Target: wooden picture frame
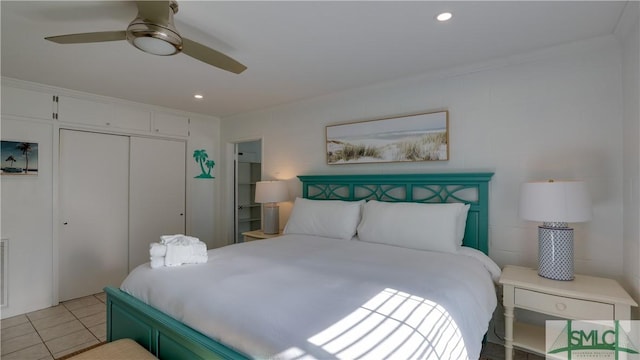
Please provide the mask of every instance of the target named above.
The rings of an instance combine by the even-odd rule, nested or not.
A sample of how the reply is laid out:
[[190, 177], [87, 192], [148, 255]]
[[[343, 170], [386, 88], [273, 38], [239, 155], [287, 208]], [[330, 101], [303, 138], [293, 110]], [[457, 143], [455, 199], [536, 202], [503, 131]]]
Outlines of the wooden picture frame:
[[328, 165], [341, 164], [353, 164], [391, 162], [440, 161], [449, 161], [449, 121], [448, 110], [431, 112], [380, 119], [326, 126], [326, 157]]

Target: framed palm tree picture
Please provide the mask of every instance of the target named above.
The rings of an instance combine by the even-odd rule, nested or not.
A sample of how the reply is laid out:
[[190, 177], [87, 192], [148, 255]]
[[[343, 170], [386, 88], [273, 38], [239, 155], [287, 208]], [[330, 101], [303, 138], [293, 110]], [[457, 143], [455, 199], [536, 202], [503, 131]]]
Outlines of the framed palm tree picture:
[[0, 167], [1, 175], [38, 175], [38, 143], [36, 143], [25, 141], [9, 141], [1, 140], [0, 155], [2, 159], [2, 164]]

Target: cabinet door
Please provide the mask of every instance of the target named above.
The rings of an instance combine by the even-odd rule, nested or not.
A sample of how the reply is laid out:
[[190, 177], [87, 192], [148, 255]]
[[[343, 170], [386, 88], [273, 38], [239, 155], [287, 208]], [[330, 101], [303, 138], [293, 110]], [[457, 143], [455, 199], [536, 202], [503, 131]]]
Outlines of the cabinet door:
[[109, 126], [112, 118], [112, 109], [108, 104], [64, 96], [59, 96], [58, 109], [58, 120], [66, 122], [69, 122], [95, 126]]
[[141, 264], [149, 261], [149, 243], [158, 242], [161, 235], [185, 233], [185, 203], [186, 145], [184, 141], [176, 141], [159, 139], [132, 137], [131, 142], [130, 167], [131, 171], [130, 178], [129, 270]]
[[21, 116], [38, 119], [43, 119], [50, 120], [53, 118], [54, 108], [53, 94], [11, 87], [2, 87], [1, 100], [1, 108], [2, 114]]
[[170, 135], [185, 136], [185, 137], [189, 135], [189, 119], [186, 117], [172, 114], [156, 112], [154, 115], [153, 127], [153, 131], [160, 134]]
[[114, 105], [114, 108], [110, 126], [117, 128], [148, 132], [150, 129], [151, 112], [149, 111], [124, 106]]
[[60, 158], [59, 169], [61, 218], [59, 252], [59, 296], [61, 301], [98, 293], [107, 285], [119, 286], [127, 274], [128, 231], [129, 137], [68, 130], [60, 130]]
[[150, 112], [116, 104], [112, 104], [64, 96], [60, 96], [58, 104], [58, 120], [65, 122], [70, 122], [84, 125], [116, 128], [143, 131], [149, 131], [150, 127]]

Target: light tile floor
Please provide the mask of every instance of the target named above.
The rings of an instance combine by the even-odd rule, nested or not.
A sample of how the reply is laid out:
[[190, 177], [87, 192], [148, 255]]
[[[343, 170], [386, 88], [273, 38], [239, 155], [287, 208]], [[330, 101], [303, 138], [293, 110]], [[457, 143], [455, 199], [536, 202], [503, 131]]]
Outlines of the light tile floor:
[[[0, 357], [4, 360], [18, 359], [27, 360], [56, 359], [106, 340], [106, 294], [101, 293], [63, 302], [57, 306], [1, 320], [1, 352]], [[498, 344], [488, 343], [483, 347], [481, 359], [504, 360], [504, 347]], [[543, 360], [543, 357], [516, 350], [514, 354], [514, 360]]]
[[106, 294], [101, 293], [63, 302], [57, 306], [1, 320], [1, 350], [0, 357], [4, 360], [18, 359], [25, 360], [55, 359], [106, 340]]

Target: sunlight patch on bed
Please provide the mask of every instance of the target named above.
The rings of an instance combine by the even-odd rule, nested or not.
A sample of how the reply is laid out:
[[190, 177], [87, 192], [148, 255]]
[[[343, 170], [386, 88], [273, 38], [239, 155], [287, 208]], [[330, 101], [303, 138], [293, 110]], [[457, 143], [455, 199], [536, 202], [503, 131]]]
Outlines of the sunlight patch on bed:
[[318, 360], [318, 359], [308, 354], [303, 350], [296, 347], [292, 347], [284, 351], [283, 351], [275, 356], [274, 359], [280, 359], [301, 360]]
[[372, 298], [359, 308], [328, 328], [308, 339], [308, 341], [340, 359], [380, 359], [385, 357], [408, 359], [414, 358], [427, 359], [453, 358], [460, 359], [467, 359], [468, 355], [458, 326], [445, 309], [435, 302], [403, 292], [388, 288]]

